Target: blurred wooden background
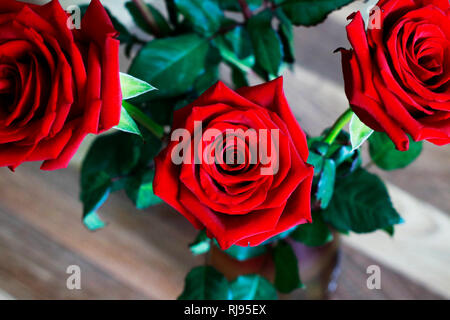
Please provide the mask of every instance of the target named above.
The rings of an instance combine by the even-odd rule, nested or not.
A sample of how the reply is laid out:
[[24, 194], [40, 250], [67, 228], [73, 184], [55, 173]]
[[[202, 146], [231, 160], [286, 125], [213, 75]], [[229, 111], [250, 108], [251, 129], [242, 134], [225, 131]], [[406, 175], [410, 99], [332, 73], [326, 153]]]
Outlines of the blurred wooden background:
[[[0, 298], [35, 299], [78, 299], [82, 298], [101, 299], [175, 299], [182, 290], [185, 275], [192, 266], [202, 264], [202, 258], [193, 258], [186, 246], [197, 234], [186, 220], [165, 204], [143, 211], [137, 211], [123, 193], [114, 194], [99, 212], [109, 224], [105, 229], [94, 233], [88, 232], [81, 224], [81, 205], [78, 199], [79, 188], [77, 169], [82, 150], [71, 168], [55, 172], [40, 172], [36, 164], [21, 166], [15, 174], [0, 168]], [[371, 167], [388, 181], [394, 204], [406, 220], [405, 224], [397, 228], [396, 236], [392, 239], [382, 232], [369, 235], [353, 235], [346, 237], [343, 252], [343, 269], [334, 299], [415, 299], [450, 298], [450, 207], [449, 195], [450, 185], [450, 147], [437, 147], [426, 143], [423, 153], [409, 169], [386, 173]], [[331, 53], [338, 47], [347, 46], [345, 31], [346, 15], [366, 5], [359, 1], [331, 15], [326, 22], [315, 28], [296, 28], [297, 62], [293, 72], [285, 73], [286, 95], [304, 130], [316, 135], [332, 123], [347, 106], [343, 85], [339, 55]], [[66, 267], [76, 264], [82, 268], [82, 290], [67, 290], [66, 285]], [[366, 288], [366, 268], [373, 264], [381, 266], [382, 290], [370, 290]], [[128, 24], [132, 20], [121, 8], [124, 0], [103, 0], [103, 4]], [[123, 72], [127, 69], [127, 61], [123, 59]], [[159, 7], [161, 0], [150, 1]], [[61, 2], [65, 5], [75, 3], [69, 0]]]

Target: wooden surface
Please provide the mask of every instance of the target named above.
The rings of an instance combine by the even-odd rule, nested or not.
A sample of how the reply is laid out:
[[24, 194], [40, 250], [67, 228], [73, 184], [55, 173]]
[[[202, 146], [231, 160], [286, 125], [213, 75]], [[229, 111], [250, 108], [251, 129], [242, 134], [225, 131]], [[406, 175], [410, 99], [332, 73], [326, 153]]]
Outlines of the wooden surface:
[[[395, 236], [391, 238], [383, 231], [362, 235], [352, 234], [348, 237], [344, 237], [345, 243], [385, 265], [393, 268], [404, 275], [421, 282], [426, 287], [450, 299], [450, 220], [449, 216], [442, 211], [420, 200], [394, 185], [388, 183], [388, 189], [395, 207], [401, 214], [406, 223], [396, 226]], [[445, 191], [440, 194], [445, 197]]]
[[[174, 299], [180, 294], [186, 273], [194, 266], [202, 263], [202, 257], [193, 258], [186, 245], [195, 237], [196, 232], [183, 217], [164, 204], [142, 212], [137, 211], [123, 193], [119, 193], [112, 196], [101, 211], [103, 216], [109, 224], [106, 229], [93, 233], [86, 230], [80, 223], [81, 204], [77, 201], [78, 187], [78, 174], [72, 169], [51, 173], [41, 172], [36, 165], [24, 165], [14, 174], [6, 170], [0, 170], [0, 287], [10, 295], [18, 299], [78, 299], [82, 298], [99, 299]], [[394, 271], [374, 259], [344, 245], [342, 272], [334, 299], [399, 299], [416, 298], [425, 299], [442, 297]], [[366, 289], [367, 267], [374, 264], [380, 265], [382, 272], [382, 290], [370, 290]], [[81, 269], [81, 290], [67, 290], [66, 285], [66, 270], [69, 265], [78, 265]]]
[[[123, 299], [174, 299], [181, 292], [185, 275], [192, 266], [201, 264], [203, 259], [192, 257], [186, 246], [195, 237], [195, 230], [178, 214], [165, 204], [141, 212], [137, 211], [122, 193], [113, 195], [100, 213], [109, 223], [107, 229], [94, 233], [88, 232], [81, 224], [81, 205], [78, 200], [78, 176], [76, 168], [49, 173], [39, 171], [37, 165], [24, 165], [14, 174], [5, 169], [0, 169], [0, 298], [62, 299], [66, 298]], [[389, 181], [394, 204], [406, 220], [406, 224], [398, 228], [396, 237], [392, 240], [382, 233], [363, 236], [353, 235], [346, 240], [343, 250], [343, 268], [335, 299], [407, 299], [450, 298], [449, 198], [450, 182], [450, 147], [437, 147], [426, 143], [421, 157], [407, 169], [387, 173], [371, 168]], [[341, 112], [348, 107], [343, 88], [339, 54], [331, 53], [338, 47], [347, 46], [344, 24], [346, 16], [363, 3], [358, 2], [352, 6], [331, 15], [325, 23], [315, 28], [296, 28], [297, 57], [298, 62], [293, 71], [285, 73], [285, 89], [287, 97], [304, 130], [315, 135], [331, 124]], [[69, 291], [66, 287], [66, 268], [73, 264], [80, 265], [82, 272], [82, 290]], [[380, 265], [382, 272], [382, 290], [368, 290], [366, 286], [366, 268], [373, 264]], [[116, 15], [120, 12], [119, 0], [104, 0], [104, 4], [109, 6]], [[122, 67], [125, 72], [129, 61], [122, 59]], [[122, 19], [130, 21], [127, 13], [120, 13]]]

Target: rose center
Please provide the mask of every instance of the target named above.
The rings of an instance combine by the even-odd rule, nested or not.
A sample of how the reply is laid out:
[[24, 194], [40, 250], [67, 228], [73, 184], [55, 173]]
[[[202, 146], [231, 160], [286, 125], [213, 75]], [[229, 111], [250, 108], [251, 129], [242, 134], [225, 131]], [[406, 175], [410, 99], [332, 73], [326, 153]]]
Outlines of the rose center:
[[12, 112], [14, 108], [16, 98], [16, 94], [18, 87], [17, 75], [12, 67], [8, 65], [0, 65], [0, 107], [2, 111], [8, 114]]
[[220, 145], [216, 145], [215, 151], [216, 165], [221, 172], [234, 175], [240, 173], [249, 169], [250, 165], [250, 160], [252, 156], [249, 153], [249, 147], [244, 138], [234, 135], [224, 135]]

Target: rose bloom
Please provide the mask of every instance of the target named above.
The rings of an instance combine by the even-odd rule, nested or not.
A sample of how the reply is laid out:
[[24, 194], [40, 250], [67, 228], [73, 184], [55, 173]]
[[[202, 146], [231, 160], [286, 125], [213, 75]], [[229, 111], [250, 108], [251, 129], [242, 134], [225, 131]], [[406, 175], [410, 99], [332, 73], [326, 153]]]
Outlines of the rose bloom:
[[117, 34], [105, 10], [98, 0], [92, 1], [81, 22], [81, 29], [70, 30], [67, 23], [69, 17], [56, 0], [42, 6], [10, 0], [0, 0], [0, 166], [8, 166], [12, 169], [27, 161], [44, 161], [41, 168], [45, 170], [65, 168], [86, 135], [90, 133], [96, 134], [117, 125], [120, 119], [121, 97], [118, 54], [119, 42], [115, 38]]
[[[235, 244], [242, 246], [255, 246], [274, 236], [298, 225], [311, 221], [310, 196], [314, 168], [306, 163], [308, 156], [308, 149], [305, 136], [289, 107], [283, 92], [282, 77], [273, 81], [258, 86], [241, 88], [235, 92], [219, 82], [209, 89], [194, 102], [174, 113], [172, 142], [155, 158], [156, 170], [153, 186], [156, 194], [182, 214], [198, 229], [206, 229], [207, 235], [216, 239], [223, 250]], [[254, 149], [245, 134], [253, 130], [261, 139], [257, 146], [260, 150], [265, 148], [272, 161], [262, 161], [262, 157], [254, 158]], [[185, 149], [181, 152], [185, 158], [183, 163], [175, 164], [174, 159], [180, 152], [180, 145]], [[223, 161], [227, 152], [234, 156], [235, 162]], [[175, 136], [183, 128], [188, 134], [179, 139]], [[205, 133], [197, 140], [194, 135], [200, 130]], [[196, 126], [201, 120], [201, 128]], [[219, 161], [210, 161], [211, 157]], [[234, 134], [228, 134], [231, 130]]]
[[381, 22], [381, 29], [374, 25], [366, 31], [363, 20], [359, 12], [352, 16], [352, 21], [347, 27], [348, 38], [354, 50], [342, 50], [346, 93], [353, 110], [363, 122], [375, 130], [386, 132], [399, 150], [408, 150], [408, 133], [415, 141], [426, 140], [438, 145], [444, 145], [450, 143], [450, 5], [448, 0], [382, 0], [377, 3], [379, 8], [372, 17], [374, 23]]

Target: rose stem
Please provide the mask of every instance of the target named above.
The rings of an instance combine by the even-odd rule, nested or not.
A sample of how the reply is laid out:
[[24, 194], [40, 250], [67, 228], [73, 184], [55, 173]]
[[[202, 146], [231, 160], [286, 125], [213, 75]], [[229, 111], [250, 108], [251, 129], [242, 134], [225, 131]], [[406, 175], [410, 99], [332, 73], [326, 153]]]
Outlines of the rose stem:
[[148, 6], [145, 4], [143, 0], [133, 0], [134, 3], [138, 9], [140, 13], [150, 28], [154, 36], [158, 38], [161, 35], [160, 30], [152, 13]]
[[242, 12], [246, 20], [250, 19], [251, 15], [252, 17], [252, 12], [249, 7], [246, 1], [247, 0], [238, 0], [240, 6], [242, 10]]
[[164, 128], [155, 122], [139, 109], [133, 105], [123, 100], [122, 104], [125, 109], [133, 119], [139, 123], [155, 135], [158, 139], [163, 139], [164, 135]]
[[325, 138], [324, 141], [325, 142], [330, 145], [333, 143], [339, 134], [345, 126], [350, 120], [353, 114], [353, 111], [349, 108], [338, 118], [330, 130], [330, 131]]

